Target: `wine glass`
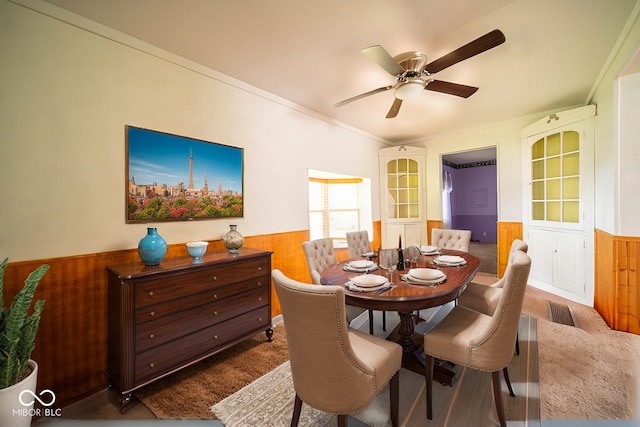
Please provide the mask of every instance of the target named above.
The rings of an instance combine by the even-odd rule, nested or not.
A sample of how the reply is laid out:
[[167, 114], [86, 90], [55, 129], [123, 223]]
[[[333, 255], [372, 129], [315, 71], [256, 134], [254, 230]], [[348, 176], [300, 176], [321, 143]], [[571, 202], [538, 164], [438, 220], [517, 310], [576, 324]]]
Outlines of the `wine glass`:
[[391, 284], [391, 278], [393, 271], [397, 268], [398, 258], [398, 249], [380, 249], [378, 256], [379, 267], [383, 269], [386, 274], [387, 279]]

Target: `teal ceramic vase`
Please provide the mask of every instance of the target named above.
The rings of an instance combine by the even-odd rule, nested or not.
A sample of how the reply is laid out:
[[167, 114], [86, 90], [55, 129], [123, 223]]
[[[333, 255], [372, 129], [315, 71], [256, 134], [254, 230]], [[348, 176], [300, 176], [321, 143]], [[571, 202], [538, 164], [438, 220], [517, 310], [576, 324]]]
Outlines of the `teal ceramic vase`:
[[167, 253], [167, 243], [158, 233], [156, 228], [147, 228], [147, 235], [139, 241], [138, 252], [141, 259], [146, 265], [158, 265]]
[[230, 254], [235, 254], [239, 253], [239, 249], [243, 246], [244, 242], [244, 238], [241, 233], [237, 232], [237, 225], [230, 225], [230, 229], [225, 235], [223, 239], [225, 247], [227, 248]]

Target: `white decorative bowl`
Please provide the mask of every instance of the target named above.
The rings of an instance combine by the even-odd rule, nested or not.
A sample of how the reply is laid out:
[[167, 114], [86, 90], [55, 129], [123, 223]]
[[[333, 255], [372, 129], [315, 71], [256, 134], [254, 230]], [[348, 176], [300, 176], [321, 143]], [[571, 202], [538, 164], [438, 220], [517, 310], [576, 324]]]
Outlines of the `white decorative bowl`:
[[189, 242], [186, 244], [188, 253], [193, 258], [192, 263], [201, 263], [202, 261], [201, 257], [205, 254], [208, 246], [208, 242], [202, 241], [196, 241], [194, 242]]

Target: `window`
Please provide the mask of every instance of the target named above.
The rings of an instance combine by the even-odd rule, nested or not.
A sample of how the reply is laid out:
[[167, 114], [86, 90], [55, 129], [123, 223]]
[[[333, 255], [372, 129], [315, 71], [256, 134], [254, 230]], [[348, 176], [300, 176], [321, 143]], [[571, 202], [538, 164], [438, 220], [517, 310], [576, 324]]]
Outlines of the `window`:
[[310, 173], [308, 185], [309, 191], [309, 214], [310, 240], [329, 237], [338, 242], [346, 242], [346, 232], [367, 229], [372, 236], [371, 226], [370, 191], [369, 180], [361, 178], [345, 177], [319, 178]]
[[531, 186], [532, 220], [572, 223], [579, 223], [579, 204], [580, 200], [579, 187], [580, 172], [579, 167], [580, 146], [578, 133], [573, 130], [549, 135], [536, 141], [531, 148], [532, 154], [532, 182]]

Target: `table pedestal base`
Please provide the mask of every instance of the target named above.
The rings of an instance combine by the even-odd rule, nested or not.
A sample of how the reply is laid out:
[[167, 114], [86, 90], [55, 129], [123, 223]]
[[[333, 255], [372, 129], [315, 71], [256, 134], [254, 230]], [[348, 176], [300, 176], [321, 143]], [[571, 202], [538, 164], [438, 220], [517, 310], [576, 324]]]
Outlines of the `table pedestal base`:
[[[413, 312], [399, 312], [401, 321], [399, 330], [400, 338], [397, 342], [403, 347], [403, 354], [402, 367], [418, 374], [425, 376], [425, 361], [423, 355], [424, 352], [422, 347], [417, 346], [413, 338], [414, 328], [414, 321]], [[455, 381], [455, 373], [441, 365], [440, 363], [436, 363], [434, 367], [434, 380], [446, 386], [452, 386]]]

